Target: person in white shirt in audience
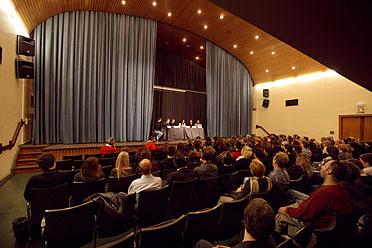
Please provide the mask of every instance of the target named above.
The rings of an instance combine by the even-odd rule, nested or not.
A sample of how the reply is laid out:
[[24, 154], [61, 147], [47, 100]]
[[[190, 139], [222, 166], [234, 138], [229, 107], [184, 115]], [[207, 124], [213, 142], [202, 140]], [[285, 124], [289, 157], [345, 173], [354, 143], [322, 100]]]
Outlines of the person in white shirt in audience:
[[154, 177], [151, 173], [152, 166], [150, 160], [146, 159], [143, 159], [139, 164], [139, 169], [142, 174], [141, 178], [134, 180], [131, 184], [128, 189], [128, 194], [133, 193], [138, 193], [145, 190], [156, 190], [161, 188], [162, 186], [162, 181], [160, 177]]

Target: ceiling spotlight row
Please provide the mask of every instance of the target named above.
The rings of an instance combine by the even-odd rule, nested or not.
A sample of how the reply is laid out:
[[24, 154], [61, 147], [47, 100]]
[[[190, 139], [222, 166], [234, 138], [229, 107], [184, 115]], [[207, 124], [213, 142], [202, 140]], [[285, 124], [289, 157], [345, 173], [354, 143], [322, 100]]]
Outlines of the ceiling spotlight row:
[[[296, 69], [295, 66], [292, 66], [291, 69], [294, 70]], [[266, 73], [270, 72], [268, 71], [270, 70], [266, 69]]]

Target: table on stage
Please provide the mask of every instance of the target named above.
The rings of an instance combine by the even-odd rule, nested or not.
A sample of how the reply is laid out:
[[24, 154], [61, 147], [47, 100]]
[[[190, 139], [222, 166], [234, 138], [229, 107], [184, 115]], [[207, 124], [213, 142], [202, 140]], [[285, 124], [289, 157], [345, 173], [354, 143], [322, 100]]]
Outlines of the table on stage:
[[204, 128], [200, 127], [174, 127], [170, 128], [162, 128], [163, 136], [163, 140], [168, 141], [180, 140], [191, 139], [195, 139], [196, 137], [200, 137], [201, 139], [205, 139]]

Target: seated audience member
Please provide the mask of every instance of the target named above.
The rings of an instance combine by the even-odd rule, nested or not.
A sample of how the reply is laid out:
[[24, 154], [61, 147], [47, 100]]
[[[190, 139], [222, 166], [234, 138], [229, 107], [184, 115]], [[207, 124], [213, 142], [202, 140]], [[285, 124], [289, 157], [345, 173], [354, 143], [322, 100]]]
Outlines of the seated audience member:
[[154, 142], [156, 139], [156, 137], [155, 136], [151, 136], [151, 140], [148, 140], [145, 145], [148, 150], [150, 153], [154, 150], [162, 150], [162, 148], [161, 147], [157, 147]]
[[311, 169], [311, 161], [309, 156], [303, 153], [301, 153], [297, 155], [297, 156], [295, 165], [293, 165], [287, 169], [289, 170], [287, 171], [289, 175], [291, 180], [299, 179], [302, 175], [305, 175], [311, 178], [313, 173]]
[[235, 151], [233, 152], [232, 153], [234, 159], [236, 159], [243, 154], [241, 153], [242, 143], [240, 141], [236, 141], [238, 142], [235, 142]]
[[197, 153], [194, 151], [190, 151], [188, 154], [189, 163], [188, 161], [187, 166], [187, 167], [192, 168], [194, 168], [200, 166], [200, 157], [198, 157]]
[[192, 180], [192, 179], [197, 177], [197, 174], [193, 168], [189, 168], [186, 162], [184, 155], [180, 153], [176, 153], [173, 159], [175, 166], [176, 164], [177, 170], [175, 171], [170, 173], [167, 178], [167, 180], [166, 178], [167, 184], [171, 185], [174, 181], [187, 181]]
[[32, 176], [28, 181], [24, 193], [24, 198], [29, 202], [29, 188], [47, 188], [56, 186], [70, 182], [67, 174], [63, 173], [56, 172], [55, 156], [50, 153], [43, 153], [38, 157], [36, 161], [39, 167], [43, 172], [42, 174]]
[[207, 136], [206, 138], [205, 136], [205, 146], [212, 146], [212, 141], [211, 137]]
[[128, 189], [128, 194], [133, 193], [138, 193], [145, 190], [153, 190], [160, 189], [162, 186], [162, 181], [160, 177], [155, 177], [151, 174], [152, 164], [151, 166], [151, 161], [148, 159], [143, 159], [139, 164], [139, 170], [142, 174], [141, 178], [134, 180], [131, 184]]
[[272, 184], [270, 178], [264, 176], [265, 172], [265, 168], [261, 161], [254, 159], [250, 165], [250, 170], [253, 177], [246, 177], [244, 180], [243, 185], [236, 190], [236, 191], [225, 193], [225, 196], [221, 196], [219, 203], [240, 199], [244, 197], [249, 194], [259, 193], [268, 191], [272, 189]]
[[[232, 247], [235, 248], [246, 248], [250, 247], [255, 248], [272, 248], [276, 247], [275, 241], [271, 234], [273, 232], [275, 224], [274, 220], [275, 214], [272, 208], [268, 202], [261, 198], [256, 198], [249, 202], [248, 206], [245, 208], [244, 213], [243, 225], [244, 227], [244, 236], [242, 241]], [[207, 248], [216, 247], [225, 248], [225, 246], [214, 245], [205, 240], [199, 240], [194, 246], [194, 248]]]
[[250, 147], [245, 145], [241, 151], [242, 155], [238, 157], [234, 163], [235, 169], [238, 170], [249, 170], [251, 161], [252, 161], [251, 158], [253, 153]]
[[284, 151], [288, 156], [289, 160], [288, 165], [289, 168], [292, 164], [293, 166], [296, 162], [297, 152], [294, 150], [292, 145], [290, 144], [285, 144], [284, 147]]
[[309, 142], [308, 142], [304, 140], [301, 143], [301, 153], [303, 153], [310, 157], [312, 156], [312, 152], [309, 149]]
[[288, 162], [288, 155], [283, 152], [279, 152], [274, 156], [273, 161], [274, 170], [270, 172], [268, 176], [271, 180], [274, 188], [282, 185], [288, 185], [290, 180], [289, 176], [286, 170], [284, 170], [284, 169]]
[[232, 164], [234, 160], [232, 155], [231, 152], [227, 151], [226, 151], [222, 153], [221, 152], [220, 158], [221, 164], [218, 168], [219, 175], [220, 174], [230, 174], [234, 172], [235, 172], [235, 168], [233, 164]]
[[314, 162], [312, 166], [316, 172], [320, 170], [322, 165], [324, 165], [329, 161], [334, 160], [338, 160], [339, 151], [336, 147], [329, 145], [327, 146], [325, 146], [323, 150], [323, 157], [324, 157], [321, 163]]
[[[344, 144], [339, 144], [337, 147], [339, 151], [338, 159], [339, 161], [343, 160], [347, 160], [353, 157], [350, 151], [349, 153], [348, 150], [348, 145]], [[351, 151], [351, 149], [349, 150]]]
[[372, 198], [372, 153], [365, 153], [367, 154], [362, 154], [360, 157], [360, 161], [363, 165], [364, 168], [361, 175], [356, 181], [357, 184], [361, 187], [365, 194], [367, 196], [371, 198]]
[[173, 158], [176, 153], [176, 147], [172, 145], [169, 145], [167, 148], [166, 152], [168, 157], [160, 162], [160, 166], [161, 170], [166, 169], [177, 169], [174, 164], [173, 162]]
[[298, 202], [286, 207], [280, 207], [276, 216], [276, 223], [275, 230], [279, 233], [286, 233], [291, 236], [292, 236], [308, 222], [314, 222], [315, 226], [319, 228], [322, 228], [328, 225], [330, 218], [335, 215], [345, 215], [351, 213], [352, 209], [352, 202], [348, 193], [340, 183], [347, 174], [347, 170], [343, 164], [337, 161], [333, 160], [323, 165], [320, 173], [324, 180], [324, 187], [321, 188], [315, 191], [305, 200], [300, 203]]
[[199, 179], [209, 179], [217, 176], [218, 174], [218, 170], [217, 166], [211, 163], [211, 159], [213, 158], [214, 154], [214, 150], [212, 147], [208, 146], [203, 148], [202, 153], [201, 164], [200, 166], [195, 168], [194, 170], [197, 172]]
[[202, 148], [202, 144], [201, 140], [197, 139], [196, 139], [193, 144], [195, 149], [195, 151], [197, 154], [199, 158], [201, 158], [201, 154], [202, 154], [201, 150]]
[[103, 158], [104, 156], [104, 154], [107, 153], [118, 153], [118, 151], [115, 146], [115, 139], [112, 137], [111, 137], [107, 140], [107, 144], [106, 144], [101, 147], [101, 152]]
[[372, 176], [372, 153], [368, 153], [360, 155], [360, 161], [363, 165], [364, 169], [363, 170], [363, 174]]
[[197, 120], [195, 124], [194, 125], [194, 126], [201, 127], [202, 127], [202, 123], [201, 125], [200, 120]]
[[106, 178], [99, 163], [99, 162], [98, 158], [94, 157], [88, 157], [84, 162], [80, 170], [81, 171], [74, 175], [74, 182], [92, 182], [97, 181], [103, 178]]
[[133, 174], [134, 170], [131, 166], [130, 168], [129, 154], [126, 152], [121, 152], [118, 156], [116, 162], [115, 168], [112, 169], [110, 175], [112, 177], [116, 177], [120, 178], [128, 175]]

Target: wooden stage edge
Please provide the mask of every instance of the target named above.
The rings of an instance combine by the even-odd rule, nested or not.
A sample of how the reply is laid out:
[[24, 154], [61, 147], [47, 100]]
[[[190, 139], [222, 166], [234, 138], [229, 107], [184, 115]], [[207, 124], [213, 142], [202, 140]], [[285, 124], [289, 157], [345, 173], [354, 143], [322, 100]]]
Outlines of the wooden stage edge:
[[[25, 144], [18, 146], [22, 149], [42, 148], [42, 152], [49, 152], [55, 155], [57, 161], [62, 160], [64, 156], [92, 154], [99, 154], [102, 146], [107, 143], [87, 143], [85, 144], [41, 144], [39, 145]], [[134, 152], [147, 143], [147, 141], [143, 141], [139, 142], [119, 142], [115, 143], [116, 148], [120, 151], [120, 149], [124, 147], [128, 147], [129, 152]], [[187, 142], [186, 140], [177, 140], [175, 141], [159, 141], [155, 142], [155, 145], [161, 147], [166, 143], [174, 145], [179, 144], [183, 144]]]

